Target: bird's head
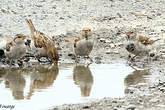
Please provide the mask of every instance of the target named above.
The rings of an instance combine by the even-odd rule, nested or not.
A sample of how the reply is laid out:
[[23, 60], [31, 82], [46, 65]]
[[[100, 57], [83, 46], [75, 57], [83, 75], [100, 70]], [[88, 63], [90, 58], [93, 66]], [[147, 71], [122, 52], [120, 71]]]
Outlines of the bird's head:
[[14, 39], [19, 39], [23, 40], [27, 38], [28, 37], [22, 34], [16, 34]]
[[129, 40], [135, 40], [137, 35], [138, 34], [134, 31], [130, 31], [126, 32], [126, 39]]
[[91, 35], [91, 29], [83, 29], [82, 31], [82, 35], [87, 39], [88, 39], [88, 36]]
[[15, 43], [19, 43], [23, 41], [28, 37], [22, 34], [16, 34], [14, 37], [14, 41]]

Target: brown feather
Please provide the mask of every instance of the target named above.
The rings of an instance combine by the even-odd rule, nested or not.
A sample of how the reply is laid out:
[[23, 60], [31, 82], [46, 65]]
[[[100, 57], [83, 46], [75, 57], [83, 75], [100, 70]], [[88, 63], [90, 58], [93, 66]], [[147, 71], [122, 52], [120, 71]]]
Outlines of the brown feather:
[[151, 45], [157, 41], [161, 40], [162, 39], [152, 40], [151, 40], [147, 37], [139, 36], [139, 42], [140, 42], [146, 46], [149, 45]]
[[58, 52], [52, 39], [48, 36], [43, 33], [36, 30], [31, 20], [32, 19], [26, 19], [27, 24], [28, 24], [31, 31], [32, 39], [33, 37], [35, 47], [38, 48], [44, 48], [46, 51], [47, 57], [51, 59], [53, 61], [51, 62], [56, 62], [57, 65], [59, 57]]

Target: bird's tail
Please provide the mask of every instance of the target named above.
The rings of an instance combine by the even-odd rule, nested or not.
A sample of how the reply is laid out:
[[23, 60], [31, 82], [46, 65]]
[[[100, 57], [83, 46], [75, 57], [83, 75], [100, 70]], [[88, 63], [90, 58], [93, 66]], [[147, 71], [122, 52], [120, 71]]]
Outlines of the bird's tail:
[[162, 39], [155, 39], [157, 40], [154, 40], [153, 39], [152, 44], [160, 40]]
[[58, 65], [59, 56], [58, 52], [56, 48], [54, 48], [53, 51], [53, 55], [52, 62], [56, 65]]
[[32, 39], [33, 38], [35, 37], [34, 34], [36, 30], [33, 24], [31, 19], [26, 19], [26, 23], [27, 23], [31, 32]]

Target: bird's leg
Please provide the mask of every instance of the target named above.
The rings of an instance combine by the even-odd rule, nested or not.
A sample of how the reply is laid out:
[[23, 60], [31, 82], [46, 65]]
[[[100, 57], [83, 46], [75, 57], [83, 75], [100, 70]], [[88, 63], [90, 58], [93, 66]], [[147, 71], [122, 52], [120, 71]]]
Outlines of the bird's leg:
[[9, 62], [8, 62], [11, 68], [12, 66], [13, 60], [9, 60]]
[[57, 66], [58, 65], [58, 61], [54, 60], [52, 60], [53, 64]]
[[137, 55], [134, 56], [129, 59], [133, 62], [135, 61], [135, 57], [137, 57]]
[[130, 53], [127, 58], [127, 64], [128, 64], [131, 58], [131, 57]]
[[147, 62], [148, 64], [151, 60], [149, 52], [147, 55]]
[[86, 66], [88, 66], [93, 63], [93, 61], [88, 55], [84, 57], [88, 58], [86, 59], [90, 59], [90, 63]]
[[75, 57], [75, 62], [77, 66], [77, 62], [78, 64], [79, 62], [76, 54]]
[[133, 65], [129, 64], [129, 66], [135, 70], [137, 70]]
[[55, 66], [58, 66], [58, 59], [54, 58], [52, 58], [51, 61]]

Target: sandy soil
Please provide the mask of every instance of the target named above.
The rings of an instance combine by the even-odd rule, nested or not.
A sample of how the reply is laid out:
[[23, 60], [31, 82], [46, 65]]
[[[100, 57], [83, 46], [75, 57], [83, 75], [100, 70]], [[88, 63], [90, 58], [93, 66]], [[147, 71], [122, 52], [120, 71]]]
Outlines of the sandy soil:
[[[125, 49], [125, 32], [135, 27], [138, 33], [145, 35], [153, 39], [162, 38], [164, 37], [161, 30], [165, 30], [165, 6], [164, 8], [165, 0], [96, 0], [48, 0], [50, 1], [43, 0], [39, 0], [35, 1], [31, 0], [16, 0], [12, 1], [6, 0], [2, 0], [0, 4], [0, 34], [1, 38], [5, 36], [14, 36], [14, 34], [22, 33], [27, 35], [31, 34], [25, 20], [27, 18], [31, 18], [33, 21], [36, 28], [41, 31], [45, 33], [53, 38], [59, 51], [61, 57], [59, 63], [73, 63], [74, 61], [71, 57], [73, 53], [72, 44], [64, 41], [64, 39], [69, 37], [73, 38], [79, 35], [80, 30], [87, 27], [92, 29], [95, 40], [95, 45], [93, 50], [90, 55], [95, 63], [109, 63], [113, 60], [114, 61], [127, 60], [128, 53]], [[126, 96], [122, 98], [106, 98], [83, 104], [65, 105], [54, 107], [54, 110], [76, 110], [80, 109], [95, 110], [102, 110], [100, 109], [109, 110], [118, 110], [116, 109], [125, 110], [125, 109], [132, 110], [143, 110], [141, 109], [150, 110], [164, 110], [165, 108], [164, 94], [165, 90], [165, 81], [164, 74], [165, 76], [164, 63], [165, 61], [164, 56], [164, 39], [162, 42], [157, 45], [159, 51], [152, 50], [157, 55], [148, 63], [145, 62], [146, 58], [137, 58], [135, 63], [129, 63], [136, 68], [145, 69], [149, 70], [151, 74], [147, 83], [141, 84], [137, 84], [128, 88]]]

